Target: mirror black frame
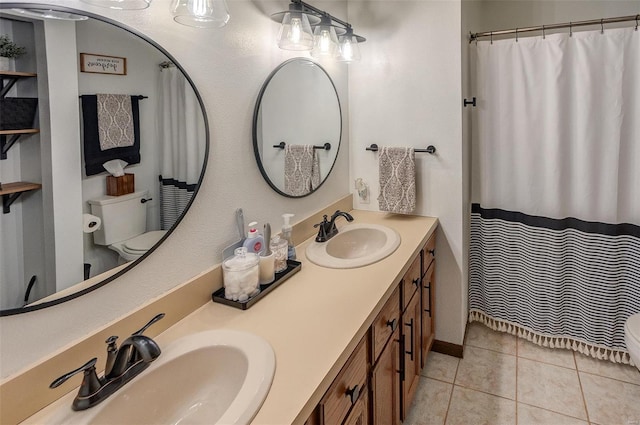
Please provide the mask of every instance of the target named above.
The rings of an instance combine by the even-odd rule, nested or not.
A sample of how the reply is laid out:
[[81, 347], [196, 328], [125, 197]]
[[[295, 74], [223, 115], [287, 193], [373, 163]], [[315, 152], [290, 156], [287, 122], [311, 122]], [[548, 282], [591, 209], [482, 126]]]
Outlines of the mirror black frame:
[[[326, 70], [318, 63], [306, 58], [301, 57], [297, 57], [285, 61], [276, 67], [269, 75], [263, 84], [257, 98], [254, 110], [252, 134], [253, 140], [254, 154], [261, 174], [265, 180], [274, 191], [283, 196], [290, 198], [302, 198], [310, 195], [319, 189], [329, 177], [336, 164], [342, 139], [343, 124], [342, 109], [339, 95], [332, 78]], [[280, 69], [292, 62], [301, 61], [308, 62], [318, 67], [327, 77], [335, 92], [339, 110], [340, 120], [340, 125], [339, 138], [336, 150], [335, 158], [329, 171], [318, 187], [303, 195], [295, 196], [284, 192], [274, 184], [263, 167], [259, 152], [257, 128], [257, 122], [259, 117], [260, 107], [265, 92], [270, 82]]]
[[160, 51], [182, 72], [195, 94], [203, 114], [206, 138], [203, 164], [201, 172], [193, 194], [182, 213], [176, 220], [174, 224], [154, 246], [142, 256], [129, 264], [121, 270], [106, 279], [74, 293], [53, 300], [18, 308], [0, 310], [0, 317], [8, 316], [40, 310], [72, 300], [91, 292], [107, 284], [121, 276], [144, 260], [162, 244], [181, 222], [193, 203], [201, 186], [207, 166], [210, 146], [210, 135], [208, 118], [204, 103], [201, 96], [192, 80], [185, 70], [173, 56], [156, 42], [132, 28], [112, 19], [94, 13], [62, 6], [40, 3], [12, 3], [0, 3], [0, 10], [16, 8], [27, 9], [41, 9], [54, 10], [82, 15], [113, 25], [145, 41]]

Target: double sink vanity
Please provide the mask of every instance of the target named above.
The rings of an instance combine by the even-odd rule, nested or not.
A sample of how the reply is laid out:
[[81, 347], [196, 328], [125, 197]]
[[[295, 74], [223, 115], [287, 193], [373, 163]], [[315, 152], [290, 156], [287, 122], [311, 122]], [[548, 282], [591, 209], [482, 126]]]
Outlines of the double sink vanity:
[[[97, 406], [77, 412], [71, 410], [75, 389], [27, 419], [24, 423], [174, 423], [333, 424], [397, 424], [403, 420], [409, 408], [433, 338], [435, 243], [436, 218], [405, 216], [355, 210], [350, 212], [354, 223], [338, 223], [339, 233], [322, 246], [327, 252], [314, 252], [319, 247], [312, 236], [297, 246], [298, 259], [303, 265], [301, 271], [247, 311], [209, 302], [184, 317], [171, 321], [171, 312], [167, 313], [168, 327], [154, 338], [163, 352], [150, 367]], [[195, 280], [192, 286], [200, 286], [210, 294], [221, 282], [221, 271], [217, 267]], [[146, 311], [182, 302], [178, 290], [144, 307]], [[370, 254], [375, 253], [382, 259], [367, 258], [367, 264], [354, 268], [341, 268]], [[294, 229], [307, 235], [311, 226], [304, 224]], [[339, 262], [318, 266], [331, 258]], [[88, 359], [73, 359], [79, 365]], [[95, 346], [96, 356], [103, 347]]]

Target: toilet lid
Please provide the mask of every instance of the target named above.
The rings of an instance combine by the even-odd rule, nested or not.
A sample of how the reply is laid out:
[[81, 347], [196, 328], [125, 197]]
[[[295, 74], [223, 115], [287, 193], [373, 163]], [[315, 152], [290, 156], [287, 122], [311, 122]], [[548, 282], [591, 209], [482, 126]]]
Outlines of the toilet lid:
[[124, 242], [123, 244], [123, 248], [126, 252], [133, 253], [143, 253], [147, 251], [157, 243], [166, 233], [166, 231], [162, 230], [160, 231], [153, 231], [144, 233]]
[[629, 317], [626, 322], [626, 327], [628, 331], [636, 340], [640, 340], [640, 312], [639, 314], [635, 314]]

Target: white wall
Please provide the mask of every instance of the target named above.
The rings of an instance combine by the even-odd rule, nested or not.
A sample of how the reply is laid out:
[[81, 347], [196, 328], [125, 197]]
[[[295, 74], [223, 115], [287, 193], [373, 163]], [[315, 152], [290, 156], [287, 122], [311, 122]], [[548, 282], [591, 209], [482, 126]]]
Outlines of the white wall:
[[[171, 21], [168, 0], [156, 0], [145, 11], [121, 12], [90, 6], [77, 0], [59, 0], [56, 4], [94, 12], [119, 20], [152, 38], [165, 48], [182, 64], [197, 86], [205, 103], [212, 140], [207, 171], [201, 189], [191, 209], [173, 234], [145, 261], [112, 283], [78, 299], [40, 311], [0, 318], [0, 378], [5, 378], [71, 342], [131, 311], [139, 305], [220, 262], [222, 248], [237, 238], [234, 216], [235, 209], [242, 206], [246, 220], [270, 221], [275, 229], [280, 228], [282, 212], [294, 212], [297, 219], [306, 216], [349, 193], [349, 134], [343, 134], [342, 147], [332, 174], [316, 193], [301, 199], [284, 198], [271, 190], [260, 174], [252, 152], [252, 118], [255, 101], [264, 80], [279, 63], [296, 55], [278, 49], [275, 43], [278, 27], [268, 15], [287, 8], [288, 1], [273, 1], [229, 0], [231, 20], [223, 30], [207, 30], [184, 27]], [[346, 65], [325, 66], [335, 82], [344, 112], [348, 110]], [[318, 7], [327, 9], [338, 16], [346, 16], [346, 4], [342, 1], [313, 2]], [[348, 117], [345, 115], [344, 129], [348, 128]], [[43, 0], [25, 1], [23, 3], [38, 3]], [[105, 347], [96, 347], [97, 352]]]
[[461, 110], [461, 72], [460, 45], [461, 5], [459, 1], [429, 1], [411, 0], [390, 2], [386, 1], [364, 0], [349, 3], [349, 21], [359, 33], [367, 37], [367, 42], [361, 44], [362, 61], [351, 65], [349, 80], [351, 139], [351, 187], [355, 178], [362, 177], [371, 187], [371, 203], [362, 205], [357, 198], [354, 203], [356, 208], [378, 210], [377, 196], [379, 192], [377, 154], [364, 149], [373, 142], [381, 146], [409, 146], [422, 149], [433, 144], [437, 149], [436, 155], [416, 152], [417, 196], [417, 214], [438, 217], [441, 224], [437, 234], [436, 303], [436, 339], [456, 344], [462, 344], [466, 319], [466, 279], [465, 256], [463, 252], [463, 220]]

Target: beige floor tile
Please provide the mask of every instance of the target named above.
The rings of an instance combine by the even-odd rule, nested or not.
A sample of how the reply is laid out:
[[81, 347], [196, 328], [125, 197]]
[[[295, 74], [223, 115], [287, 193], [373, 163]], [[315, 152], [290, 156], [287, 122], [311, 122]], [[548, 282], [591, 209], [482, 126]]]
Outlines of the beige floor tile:
[[515, 401], [461, 387], [455, 385], [454, 388], [448, 414], [446, 420], [446, 425], [512, 425], [516, 425], [516, 416]]
[[640, 424], [640, 386], [583, 372], [580, 372], [580, 377], [589, 415], [589, 419], [594, 422], [603, 425], [636, 425]]
[[478, 322], [472, 322], [467, 325], [467, 331], [465, 339], [465, 345], [492, 350], [507, 354], [516, 355], [516, 346], [517, 340], [516, 336], [501, 332], [495, 331], [488, 327]]
[[517, 401], [581, 419], [587, 419], [579, 381], [577, 371], [557, 366], [534, 361], [522, 358], [518, 358]]
[[518, 348], [518, 357], [525, 358], [555, 365], [574, 369], [576, 368], [572, 350], [542, 347], [519, 337], [517, 344]]
[[453, 387], [453, 385], [439, 381], [421, 377], [414, 399], [412, 406], [407, 417], [403, 423], [405, 425], [444, 425], [445, 419]]
[[431, 378], [451, 383], [455, 382], [454, 381], [459, 362], [458, 358], [451, 356], [431, 351], [427, 358], [427, 362], [423, 370], [422, 375]]
[[640, 385], [640, 372], [636, 367], [627, 365], [617, 364], [604, 360], [599, 360], [576, 352], [575, 357], [578, 370], [605, 377], [616, 379], [630, 383]]
[[521, 403], [517, 403], [517, 417], [518, 425], [588, 425], [587, 422], [574, 418], [532, 406]]
[[509, 355], [474, 347], [467, 346], [465, 349], [464, 359], [460, 360], [456, 377], [454, 384], [481, 391], [515, 400], [516, 390], [516, 357]]

